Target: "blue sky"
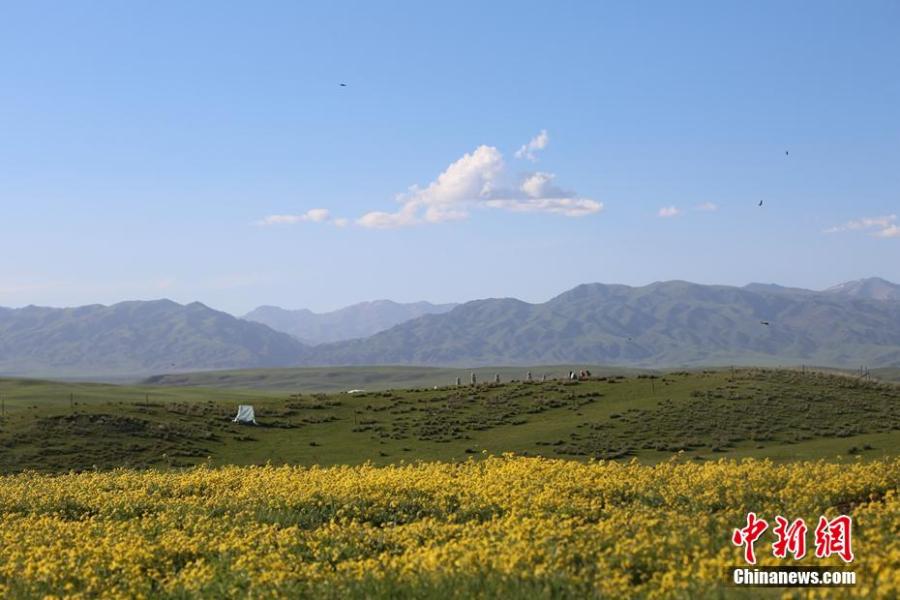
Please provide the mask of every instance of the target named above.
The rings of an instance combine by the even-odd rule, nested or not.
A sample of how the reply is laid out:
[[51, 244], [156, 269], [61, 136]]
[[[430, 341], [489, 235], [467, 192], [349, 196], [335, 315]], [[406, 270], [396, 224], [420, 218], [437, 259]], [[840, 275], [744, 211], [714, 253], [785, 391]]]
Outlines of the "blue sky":
[[0, 19], [0, 305], [72, 305], [167, 297], [241, 313], [261, 303], [325, 310], [368, 299], [455, 301], [500, 295], [540, 302], [581, 282], [599, 281], [639, 285], [666, 278], [738, 285], [758, 281], [817, 288], [873, 274], [900, 282], [900, 48], [900, 3], [894, 2], [355, 2], [34, 2], [3, 3]]

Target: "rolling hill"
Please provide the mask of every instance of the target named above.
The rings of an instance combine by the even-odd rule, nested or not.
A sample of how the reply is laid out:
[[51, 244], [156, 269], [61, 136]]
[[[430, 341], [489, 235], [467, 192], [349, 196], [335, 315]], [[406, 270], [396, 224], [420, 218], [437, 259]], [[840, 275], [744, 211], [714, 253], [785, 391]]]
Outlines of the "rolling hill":
[[[125, 386], [0, 378], [0, 394], [5, 400], [4, 426], [0, 430], [0, 474], [30, 470], [61, 472], [125, 467], [248, 464], [385, 464], [418, 460], [462, 460], [483, 450], [583, 460], [590, 457], [658, 462], [683, 453], [687, 459], [762, 457], [781, 460], [861, 456], [865, 459], [896, 455], [900, 442], [900, 387], [820, 372], [752, 368], [594, 376], [591, 380], [569, 381], [564, 378], [529, 383], [505, 379], [502, 384], [452, 385], [350, 394], [268, 389], [213, 389], [202, 387]], [[232, 422], [238, 404], [254, 404], [259, 427], [246, 427]]]
[[293, 364], [304, 348], [297, 340], [262, 325], [238, 319], [197, 302], [183, 305], [167, 300], [122, 302], [111, 306], [93, 305], [71, 308], [50, 308], [31, 306], [18, 309], [0, 309], [0, 374], [88, 377], [221, 368], [279, 366]]

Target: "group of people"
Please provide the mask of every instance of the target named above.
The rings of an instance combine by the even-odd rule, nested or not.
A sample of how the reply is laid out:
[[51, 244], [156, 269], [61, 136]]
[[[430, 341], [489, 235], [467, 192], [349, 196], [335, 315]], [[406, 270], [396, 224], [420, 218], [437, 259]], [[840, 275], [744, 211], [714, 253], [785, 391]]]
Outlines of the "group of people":
[[[571, 369], [568, 374], [568, 379], [571, 381], [591, 379], [591, 372], [585, 368], [577, 372]], [[470, 377], [471, 385], [477, 385], [477, 377], [475, 372], [472, 372]], [[534, 382], [531, 370], [526, 373], [526, 382]], [[494, 384], [500, 384], [500, 374], [498, 373], [494, 375]], [[456, 377], [456, 385], [460, 386], [462, 382], [461, 377]], [[542, 375], [540, 379], [542, 383], [546, 381], [547, 377], [546, 375]]]

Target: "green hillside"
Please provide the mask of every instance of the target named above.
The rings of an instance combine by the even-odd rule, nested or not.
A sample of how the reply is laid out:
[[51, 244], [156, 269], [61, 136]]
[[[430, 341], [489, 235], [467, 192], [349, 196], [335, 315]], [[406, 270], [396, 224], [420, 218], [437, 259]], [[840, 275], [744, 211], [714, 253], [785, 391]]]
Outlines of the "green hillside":
[[304, 364], [408, 364], [431, 365], [554, 364], [586, 362], [656, 368], [694, 365], [761, 365], [812, 364], [847, 367], [865, 364], [872, 366], [895, 366], [900, 364], [900, 302], [850, 298], [835, 294], [759, 286], [749, 288], [703, 285], [671, 280], [640, 287], [598, 284], [581, 285], [539, 305], [512, 299], [490, 299], [466, 303], [445, 314], [423, 316], [365, 339], [318, 346], [303, 355]]
[[[356, 464], [368, 461], [380, 464], [419, 460], [458, 460], [487, 453], [511, 452], [585, 460], [589, 458], [656, 461], [680, 454], [694, 460], [752, 456], [783, 460], [824, 457], [851, 461], [900, 453], [900, 387], [814, 372], [747, 369], [714, 371], [605, 376], [586, 381], [552, 380], [542, 384], [518, 382], [395, 390], [350, 394], [293, 393], [282, 391], [143, 386], [128, 387], [15, 380], [0, 380], [4, 414], [0, 420], [0, 471], [86, 469], [125, 466], [181, 466], [205, 462], [213, 464]], [[239, 403], [254, 404], [260, 426], [242, 426], [230, 422]]]
[[41, 377], [104, 377], [200, 369], [274, 366], [296, 364], [296, 358], [303, 350], [303, 345], [286, 334], [277, 332], [263, 325], [239, 319], [196, 302], [184, 305], [167, 300], [122, 302], [111, 306], [93, 305], [74, 308], [50, 308], [31, 306], [19, 309], [0, 308], [0, 373]]

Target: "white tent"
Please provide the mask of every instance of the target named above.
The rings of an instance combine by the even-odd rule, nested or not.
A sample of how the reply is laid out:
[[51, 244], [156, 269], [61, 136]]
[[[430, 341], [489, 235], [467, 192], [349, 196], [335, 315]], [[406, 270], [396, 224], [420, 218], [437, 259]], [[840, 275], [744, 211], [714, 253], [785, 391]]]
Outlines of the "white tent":
[[239, 405], [237, 416], [233, 420], [233, 422], [247, 424], [251, 423], [256, 425], [255, 414], [254, 409], [252, 405]]

